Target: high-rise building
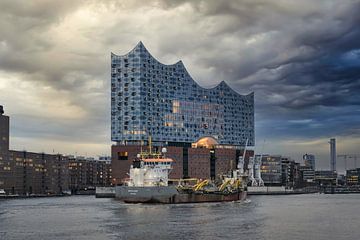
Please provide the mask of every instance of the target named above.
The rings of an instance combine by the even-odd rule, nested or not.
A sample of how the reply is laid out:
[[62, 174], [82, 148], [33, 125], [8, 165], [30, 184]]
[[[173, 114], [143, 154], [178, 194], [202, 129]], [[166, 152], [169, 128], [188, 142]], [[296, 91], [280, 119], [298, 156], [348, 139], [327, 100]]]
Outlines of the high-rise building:
[[12, 174], [12, 166], [10, 161], [9, 160], [9, 117], [5, 115], [4, 114], [3, 106], [0, 105], [0, 189], [4, 189], [8, 193], [11, 189], [11, 181], [13, 181]]
[[313, 170], [315, 170], [315, 156], [311, 154], [305, 154], [304, 156], [303, 154], [304, 165], [310, 169]]
[[[168, 153], [174, 157], [175, 161], [173, 174], [177, 177], [196, 175], [207, 177], [212, 177], [224, 170], [236, 165], [237, 158], [240, 154], [239, 149], [243, 147], [248, 139], [248, 146], [253, 146], [255, 142], [254, 131], [254, 94], [240, 95], [232, 89], [223, 81], [215, 87], [207, 89], [198, 85], [189, 74], [181, 61], [171, 65], [163, 64], [154, 59], [141, 42], [126, 55], [120, 55], [111, 54], [111, 140], [117, 143], [112, 147], [112, 155], [113, 175], [116, 180], [125, 177], [133, 158], [140, 149], [141, 142], [145, 145], [150, 135], [155, 146], [165, 146], [169, 148]], [[201, 148], [208, 148], [212, 148], [233, 149], [228, 153], [218, 150], [193, 150]], [[219, 154], [226, 157], [226, 164], [217, 158]], [[199, 155], [194, 156], [196, 151], [200, 151]], [[203, 142], [212, 142], [204, 145]]]
[[3, 106], [0, 105], [0, 154], [2, 153], [6, 153], [9, 149], [9, 117], [5, 115], [4, 116], [4, 111]]
[[247, 138], [249, 145], [254, 145], [254, 94], [241, 95], [234, 91], [224, 82], [213, 88], [208, 89], [200, 87], [191, 77], [181, 61], [171, 65], [164, 65], [151, 56], [141, 42], [133, 50], [122, 56], [111, 54], [111, 137], [113, 142], [129, 142], [145, 140], [151, 135], [153, 142], [176, 142], [193, 143], [205, 136], [211, 136], [216, 139], [219, 144], [244, 146]]
[[330, 146], [330, 170], [332, 171], [336, 171], [336, 156], [337, 158], [336, 153], [336, 140], [335, 138], [331, 138], [329, 142]]

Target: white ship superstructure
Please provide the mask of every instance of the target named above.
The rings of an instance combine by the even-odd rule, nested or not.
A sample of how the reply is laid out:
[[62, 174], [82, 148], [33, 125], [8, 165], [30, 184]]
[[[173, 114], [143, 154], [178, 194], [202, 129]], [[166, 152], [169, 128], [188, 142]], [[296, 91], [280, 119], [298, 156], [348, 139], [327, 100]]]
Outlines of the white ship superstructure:
[[169, 158], [157, 158], [152, 157], [150, 158], [146, 158], [144, 159], [140, 158], [134, 161], [133, 165], [131, 165], [130, 170], [130, 179], [125, 183], [129, 186], [145, 187], [158, 186], [168, 186], [168, 177], [172, 167], [173, 160]]

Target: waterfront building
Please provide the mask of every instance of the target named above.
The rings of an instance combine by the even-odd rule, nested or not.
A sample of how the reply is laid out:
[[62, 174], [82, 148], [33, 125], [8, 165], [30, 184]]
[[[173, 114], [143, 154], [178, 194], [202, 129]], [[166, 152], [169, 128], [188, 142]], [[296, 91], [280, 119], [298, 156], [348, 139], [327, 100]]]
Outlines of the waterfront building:
[[346, 184], [349, 185], [360, 185], [360, 168], [358, 168], [354, 169], [346, 170]]
[[315, 171], [315, 175], [314, 180], [317, 184], [317, 185], [321, 186], [330, 185], [336, 185], [337, 183], [337, 173], [336, 171], [326, 170], [321, 170], [319, 171]]
[[[181, 61], [171, 65], [163, 64], [154, 59], [141, 42], [126, 55], [120, 55], [111, 54], [111, 140], [116, 143], [112, 147], [112, 161], [113, 175], [115, 183], [120, 183], [128, 171], [132, 161], [143, 145], [146, 145], [150, 135], [156, 149], [166, 146], [168, 150], [167, 154], [174, 157], [174, 170], [170, 177], [187, 177], [212, 178], [235, 165], [247, 140], [249, 146], [253, 146], [255, 142], [254, 133], [254, 94], [240, 95], [232, 89], [223, 81], [213, 88], [206, 89], [198, 85], [191, 77]], [[209, 143], [206, 147], [202, 142]]]
[[10, 193], [13, 194], [25, 195], [34, 194], [60, 194], [63, 192], [68, 190], [68, 167], [67, 169], [68, 159], [60, 154], [53, 154], [37, 153], [25, 151], [20, 151], [10, 150], [9, 155], [10, 162], [12, 162], [12, 184]]
[[261, 176], [264, 182], [265, 186], [279, 186], [283, 185], [283, 179], [282, 160], [282, 156], [280, 155], [263, 155], [262, 158], [261, 172]]
[[200, 87], [191, 77], [181, 61], [171, 65], [162, 64], [152, 57], [141, 42], [133, 50], [122, 56], [111, 54], [111, 137], [112, 141], [121, 143], [139, 141], [147, 141], [151, 135], [153, 142], [176, 142], [193, 143], [205, 136], [213, 136], [220, 145], [244, 145], [247, 139], [250, 146], [254, 145], [254, 94], [241, 95], [234, 91], [224, 82], [213, 88], [208, 89]]
[[[3, 107], [0, 105], [0, 189], [4, 189], [7, 194], [29, 195], [36, 194], [61, 194], [69, 190], [69, 185], [73, 189], [74, 187], [93, 186], [110, 186], [112, 177], [111, 168], [111, 158], [107, 156], [99, 157], [99, 161], [92, 158], [79, 158], [74, 161], [74, 157], [69, 157], [58, 154], [34, 153], [36, 152], [9, 150], [9, 117], [4, 115]], [[78, 166], [82, 166], [81, 160], [85, 161], [84, 166], [85, 170], [81, 167], [75, 167], [74, 162]]]
[[3, 106], [0, 105], [0, 189], [2, 189], [6, 191], [7, 192], [11, 191], [12, 173], [12, 166], [10, 161], [9, 160], [9, 117], [5, 115], [4, 116], [4, 111]]
[[315, 156], [311, 154], [307, 154], [303, 155], [303, 158], [305, 166], [313, 170], [315, 170]]
[[288, 157], [282, 157], [281, 159], [282, 179], [282, 185], [291, 188], [293, 188], [298, 187], [301, 181], [300, 166], [300, 164], [295, 162], [295, 161]]
[[264, 182], [265, 186], [284, 186], [290, 188], [296, 188], [300, 186], [302, 181], [300, 164], [296, 162], [290, 158], [279, 155], [263, 155], [261, 161], [262, 161], [261, 168], [261, 176]]
[[69, 162], [69, 187], [72, 193], [80, 193], [84, 192], [88, 190], [94, 190], [98, 186], [100, 187], [111, 186], [112, 173], [111, 166], [111, 161], [102, 157], [98, 161], [93, 158], [87, 158], [80, 156], [75, 157], [73, 156], [68, 156]]
[[338, 174], [337, 181], [337, 186], [345, 186], [347, 182], [346, 179], [346, 175], [342, 174]]
[[5, 190], [6, 194], [17, 194], [21, 195], [36, 194], [59, 194], [68, 189], [67, 159], [59, 154], [53, 154], [37, 153], [22, 151], [9, 150], [9, 117], [4, 115], [3, 107], [0, 105], [0, 188]]
[[314, 183], [315, 179], [315, 170], [313, 169], [309, 166], [301, 166], [300, 169], [302, 177], [303, 183], [305, 185], [312, 185]]

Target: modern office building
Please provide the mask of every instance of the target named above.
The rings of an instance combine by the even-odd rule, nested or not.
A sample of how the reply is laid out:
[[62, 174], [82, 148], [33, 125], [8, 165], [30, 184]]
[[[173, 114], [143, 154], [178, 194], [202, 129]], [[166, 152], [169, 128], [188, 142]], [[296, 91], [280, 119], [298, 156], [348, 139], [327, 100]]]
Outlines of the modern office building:
[[318, 170], [320, 171], [315, 171], [315, 175], [314, 180], [317, 184], [317, 185], [321, 186], [332, 185], [336, 185], [337, 183], [337, 173], [336, 171], [322, 170]]
[[282, 160], [282, 156], [280, 155], [263, 155], [262, 158], [261, 172], [261, 176], [264, 182], [265, 186], [279, 186], [283, 185], [283, 181]]
[[346, 170], [346, 184], [350, 186], [351, 185], [360, 185], [360, 168], [358, 168], [354, 169]]
[[[171, 65], [163, 64], [153, 58], [141, 42], [129, 53], [119, 56], [111, 53], [111, 140], [116, 143], [112, 149], [113, 174], [116, 182], [125, 177], [133, 158], [140, 149], [141, 142], [146, 145], [150, 135], [155, 146], [168, 146], [168, 154], [173, 156], [175, 160], [174, 176], [179, 177], [194, 175], [204, 177], [214, 177], [219, 171], [218, 166], [222, 169], [229, 168], [231, 164], [222, 162], [214, 156], [220, 154], [227, 156], [227, 161], [235, 162], [247, 140], [249, 146], [253, 146], [255, 141], [254, 136], [254, 94], [240, 95], [232, 89], [223, 81], [213, 88], [204, 88], [198, 85], [191, 77], [181, 61]], [[213, 149], [232, 149], [233, 153], [226, 153], [208, 148], [209, 145]], [[194, 150], [200, 148], [207, 148], [208, 150]], [[202, 155], [204, 159], [195, 160]], [[205, 146], [202, 142], [209, 142]], [[202, 152], [198, 156], [196, 151]]]
[[305, 186], [309, 185], [313, 185], [315, 182], [315, 170], [313, 169], [309, 166], [301, 166], [300, 169], [302, 177], [303, 185]]
[[315, 170], [315, 156], [311, 154], [307, 154], [303, 155], [303, 158], [305, 166], [313, 170]]
[[300, 186], [302, 181], [300, 168], [300, 164], [296, 162], [290, 158], [279, 155], [262, 155], [262, 162], [260, 170], [261, 172], [261, 176], [264, 182], [265, 186], [284, 186], [290, 188], [296, 188]]
[[282, 185], [287, 187], [292, 188], [297, 187], [300, 183], [301, 181], [300, 164], [295, 162], [295, 161], [288, 157], [282, 157], [281, 159], [282, 179]]

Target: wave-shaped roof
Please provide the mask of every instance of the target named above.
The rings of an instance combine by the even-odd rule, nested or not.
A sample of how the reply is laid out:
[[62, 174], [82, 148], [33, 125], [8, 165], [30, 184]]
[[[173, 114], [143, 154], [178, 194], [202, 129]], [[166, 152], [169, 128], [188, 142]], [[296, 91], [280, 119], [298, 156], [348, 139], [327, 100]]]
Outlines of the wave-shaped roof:
[[239, 96], [244, 97], [250, 97], [254, 95], [254, 92], [244, 95], [240, 94], [233, 89], [224, 81], [223, 80], [215, 86], [210, 88], [206, 88], [199, 85], [192, 77], [187, 70], [182, 61], [182, 60], [177, 61], [176, 63], [170, 64], [165, 64], [156, 59], [147, 49], [142, 42], [141, 40], [134, 48], [127, 53], [122, 55], [118, 55], [111, 52], [111, 56], [121, 57], [122, 58], [127, 56], [132, 53], [135, 53], [139, 48], [139, 50], [144, 49], [147, 54], [155, 61], [161, 65], [170, 67], [173, 66], [177, 66], [183, 69], [184, 71], [193, 82], [194, 83], [200, 88], [204, 90], [210, 91], [217, 90], [220, 88], [224, 88]]

